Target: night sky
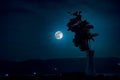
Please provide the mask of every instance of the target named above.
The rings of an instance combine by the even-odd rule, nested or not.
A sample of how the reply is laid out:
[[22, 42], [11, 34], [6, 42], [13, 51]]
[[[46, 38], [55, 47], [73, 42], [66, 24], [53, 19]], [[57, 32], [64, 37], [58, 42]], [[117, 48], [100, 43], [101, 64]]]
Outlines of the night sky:
[[[94, 24], [94, 29], [90, 32], [95, 32], [99, 33], [99, 36], [95, 38], [95, 42], [91, 42], [91, 47], [96, 51], [95, 53], [95, 57], [120, 57], [120, 35], [119, 37], [120, 31], [120, 6], [119, 8], [120, 3], [116, 0], [1, 0], [0, 3], [0, 59], [14, 60], [19, 61], [19, 60], [38, 59], [45, 59], [66, 58], [78, 58], [87, 56], [83, 52], [79, 51], [81, 50], [73, 45], [75, 44], [71, 42], [74, 36], [74, 33], [67, 31], [67, 27], [66, 25], [69, 20], [72, 16], [66, 13], [69, 12], [67, 11], [73, 12], [77, 10], [81, 10], [82, 11], [83, 19], [87, 19], [93, 26]], [[54, 35], [56, 31], [62, 31], [63, 33], [63, 37], [61, 40], [57, 40]]]

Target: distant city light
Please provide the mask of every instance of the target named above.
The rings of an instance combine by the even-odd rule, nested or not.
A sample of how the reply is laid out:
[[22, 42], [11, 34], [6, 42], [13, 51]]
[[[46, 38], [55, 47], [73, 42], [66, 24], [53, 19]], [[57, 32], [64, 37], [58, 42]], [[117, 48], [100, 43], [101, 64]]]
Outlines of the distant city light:
[[34, 72], [33, 71], [33, 75], [36, 75], [38, 73]]
[[56, 67], [54, 69], [55, 71], [58, 70]]
[[120, 63], [117, 64], [120, 66]]
[[8, 75], [10, 74], [5, 74], [6, 77], [10, 76]]

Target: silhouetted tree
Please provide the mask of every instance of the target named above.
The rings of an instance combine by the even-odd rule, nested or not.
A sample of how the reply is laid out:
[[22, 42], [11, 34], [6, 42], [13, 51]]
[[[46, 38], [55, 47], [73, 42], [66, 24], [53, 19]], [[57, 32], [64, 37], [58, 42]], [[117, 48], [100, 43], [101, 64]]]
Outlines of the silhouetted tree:
[[[74, 18], [70, 19], [71, 20], [67, 23], [68, 31], [71, 31], [75, 33], [75, 35], [73, 41], [73, 42], [75, 46], [80, 48], [81, 51], [86, 51], [88, 58], [87, 57], [88, 61], [88, 66], [90, 66], [90, 64], [94, 63], [92, 62], [93, 58], [92, 58], [94, 54], [94, 50], [91, 50], [89, 46], [89, 44], [90, 46], [89, 41], [92, 40], [94, 41], [94, 37], [98, 36], [98, 34], [96, 33], [91, 33], [90, 30], [91, 29], [95, 28], [94, 27], [94, 26], [90, 24], [87, 20], [82, 20], [82, 18], [81, 11], [77, 11], [73, 13], [67, 12], [70, 14], [74, 16]], [[90, 73], [93, 72], [92, 70]]]

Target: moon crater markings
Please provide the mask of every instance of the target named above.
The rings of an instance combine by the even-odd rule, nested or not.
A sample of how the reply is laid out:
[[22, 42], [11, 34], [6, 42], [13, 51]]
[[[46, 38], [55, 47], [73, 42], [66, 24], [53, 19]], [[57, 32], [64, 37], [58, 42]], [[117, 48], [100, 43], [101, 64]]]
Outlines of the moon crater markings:
[[61, 31], [57, 31], [56, 33], [55, 31], [55, 38], [58, 39], [62, 39], [63, 37], [63, 33]]

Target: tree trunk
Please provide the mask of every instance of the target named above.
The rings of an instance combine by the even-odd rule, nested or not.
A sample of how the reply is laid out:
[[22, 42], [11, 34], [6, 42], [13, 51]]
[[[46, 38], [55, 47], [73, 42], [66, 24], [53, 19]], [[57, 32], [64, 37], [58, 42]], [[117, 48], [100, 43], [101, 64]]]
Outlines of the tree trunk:
[[94, 50], [90, 50], [86, 52], [87, 54], [87, 60], [86, 73], [88, 75], [95, 76], [96, 72], [95, 74], [94, 61]]

